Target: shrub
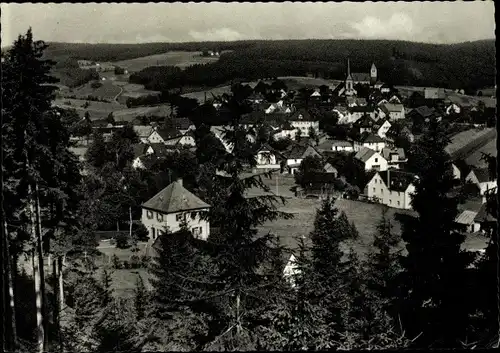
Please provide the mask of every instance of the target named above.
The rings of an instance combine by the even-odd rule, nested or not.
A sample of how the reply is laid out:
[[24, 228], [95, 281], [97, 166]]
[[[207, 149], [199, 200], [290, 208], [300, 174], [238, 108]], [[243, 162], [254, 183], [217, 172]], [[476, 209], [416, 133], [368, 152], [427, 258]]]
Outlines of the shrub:
[[130, 269], [131, 267], [129, 262], [127, 261], [123, 261], [123, 268], [126, 269]]
[[144, 241], [148, 240], [148, 237], [149, 233], [147, 229], [142, 223], [138, 223], [136, 227], [133, 231], [133, 235], [135, 239], [142, 241]]
[[130, 267], [134, 269], [142, 267], [141, 266], [141, 259], [135, 254], [131, 256], [130, 261]]
[[340, 191], [344, 191], [346, 187], [346, 184], [342, 179], [338, 178], [333, 181], [333, 185], [335, 189], [336, 190]]
[[122, 264], [120, 260], [116, 254], [114, 254], [111, 260], [112, 264], [112, 267], [115, 269], [120, 269], [122, 268]]
[[91, 83], [91, 88], [96, 89], [100, 88], [100, 86], [101, 88], [103, 84], [102, 83], [98, 81], [95, 81]]
[[141, 260], [141, 267], [146, 268], [148, 267], [151, 261], [151, 257], [147, 255], [143, 255], [140, 260]]
[[116, 243], [116, 247], [122, 249], [126, 249], [130, 247], [128, 234], [123, 232], [119, 232], [115, 237]]

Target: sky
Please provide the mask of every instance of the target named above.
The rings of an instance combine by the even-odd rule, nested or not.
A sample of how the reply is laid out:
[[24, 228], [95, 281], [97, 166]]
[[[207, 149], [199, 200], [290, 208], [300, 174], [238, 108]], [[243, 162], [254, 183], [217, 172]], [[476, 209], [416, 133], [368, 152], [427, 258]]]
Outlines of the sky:
[[452, 43], [495, 38], [494, 2], [490, 1], [459, 2], [371, 2], [313, 3], [309, 2], [261, 3], [191, 3], [97, 4], [93, 3], [77, 4], [30, 4], [1, 4], [2, 47], [12, 44], [19, 34], [24, 34], [31, 25], [35, 38], [49, 42], [120, 43], [215, 41], [228, 41], [254, 39], [392, 39], [434, 43]]

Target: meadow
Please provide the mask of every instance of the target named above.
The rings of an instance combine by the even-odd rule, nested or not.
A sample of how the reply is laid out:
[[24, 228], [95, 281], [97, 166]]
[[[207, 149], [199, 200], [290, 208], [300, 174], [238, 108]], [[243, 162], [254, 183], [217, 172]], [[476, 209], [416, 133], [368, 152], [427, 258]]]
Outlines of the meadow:
[[126, 60], [114, 62], [114, 64], [127, 70], [130, 72], [136, 72], [151, 66], [176, 66], [182, 68], [197, 64], [203, 64], [216, 62], [219, 57], [202, 57], [200, 51], [172, 51], [166, 53], [147, 56]]

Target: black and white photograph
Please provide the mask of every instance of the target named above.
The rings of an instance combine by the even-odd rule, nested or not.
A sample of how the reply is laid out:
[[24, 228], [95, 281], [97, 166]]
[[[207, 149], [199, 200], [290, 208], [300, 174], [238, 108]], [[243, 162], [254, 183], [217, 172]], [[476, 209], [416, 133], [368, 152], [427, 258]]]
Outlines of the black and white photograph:
[[496, 42], [495, 1], [403, 2], [317, 2], [1, 3], [2, 352], [113, 352], [262, 351], [490, 349], [500, 348], [500, 291], [497, 180]]

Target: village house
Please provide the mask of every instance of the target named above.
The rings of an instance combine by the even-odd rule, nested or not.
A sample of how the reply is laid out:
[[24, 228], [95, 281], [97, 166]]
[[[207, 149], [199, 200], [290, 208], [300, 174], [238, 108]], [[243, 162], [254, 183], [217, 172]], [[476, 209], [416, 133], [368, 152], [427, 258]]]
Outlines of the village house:
[[488, 231], [490, 229], [497, 224], [497, 218], [493, 216], [489, 211], [488, 213], [487, 204], [483, 203], [476, 216], [474, 219], [474, 222], [479, 224], [480, 226], [480, 231], [484, 233]]
[[367, 104], [366, 98], [348, 96], [350, 97], [346, 97], [346, 103], [348, 107], [361, 106], [366, 106]]
[[410, 143], [412, 143], [416, 140], [413, 134], [410, 129], [406, 126], [401, 126], [403, 127], [392, 125], [386, 133], [385, 139], [389, 144], [394, 145], [394, 143], [397, 137], [401, 136], [407, 138]]
[[380, 105], [378, 109], [377, 114], [379, 118], [386, 118], [390, 120], [391, 121], [395, 121], [400, 120], [405, 118], [405, 110], [403, 105], [401, 104], [387, 103]]
[[313, 147], [309, 145], [293, 144], [287, 152], [286, 155], [286, 164], [288, 168], [289, 173], [295, 174], [299, 167], [301, 163], [306, 157], [311, 156], [321, 157], [321, 154]]
[[313, 119], [307, 111], [303, 109], [293, 112], [288, 121], [290, 122], [291, 126], [301, 131], [301, 136], [305, 136], [309, 135], [310, 130], [313, 129], [319, 134], [319, 121]]
[[353, 127], [361, 134], [365, 132], [371, 133], [375, 122], [369, 115], [363, 115], [362, 117], [353, 123]]
[[257, 104], [261, 104], [265, 102], [265, 98], [264, 97], [261, 93], [257, 92], [254, 92], [246, 99], [249, 103], [254, 105]]
[[348, 116], [347, 123], [354, 123], [365, 115], [369, 116], [373, 119], [375, 119], [376, 113], [375, 115], [375, 110], [373, 107], [365, 106], [353, 106], [355, 107], [348, 108]]
[[380, 92], [383, 94], [387, 94], [391, 92], [391, 87], [387, 84], [383, 84], [380, 88]]
[[369, 148], [377, 152], [381, 152], [384, 147], [385, 149], [386, 145], [384, 139], [377, 135], [372, 133], [368, 133], [364, 132], [361, 136], [358, 141], [354, 141], [354, 151], [357, 152], [362, 148], [365, 147]]
[[162, 235], [167, 229], [171, 232], [175, 232], [179, 231], [184, 221], [195, 237], [206, 240], [210, 233], [210, 225], [208, 220], [202, 219], [202, 213], [209, 211], [210, 206], [185, 188], [181, 178], [169, 185], [142, 205], [142, 216], [141, 220], [148, 231], [150, 240], [153, 242], [157, 237]]
[[353, 145], [351, 142], [343, 140], [327, 140], [317, 145], [316, 149], [321, 152], [327, 151], [342, 152], [352, 152], [353, 150]]
[[159, 127], [154, 129], [153, 130], [148, 138], [148, 142], [151, 143], [165, 143], [166, 141], [174, 139], [182, 136], [182, 134], [179, 130], [171, 128], [172, 129], [163, 128]]
[[354, 159], [360, 164], [361, 164], [366, 171], [370, 170], [374, 170], [383, 171], [387, 170], [388, 166], [387, 160], [379, 153], [369, 148], [363, 147], [355, 154]]
[[392, 125], [388, 120], [384, 119], [380, 119], [374, 124], [372, 129], [374, 133], [375, 133], [382, 138], [385, 139], [387, 135], [387, 133]]
[[391, 168], [400, 169], [402, 165], [408, 161], [403, 148], [397, 148], [391, 149], [386, 147], [382, 149], [381, 154], [387, 162], [388, 169], [389, 168]]
[[459, 114], [461, 111], [461, 110], [460, 106], [454, 103], [450, 103], [446, 108], [445, 113], [447, 115], [455, 114]]
[[465, 181], [475, 184], [479, 190], [479, 195], [483, 196], [489, 192], [497, 193], [497, 179], [492, 177], [489, 172], [488, 168], [477, 168], [473, 167], [469, 174], [465, 177]]
[[134, 125], [133, 128], [137, 135], [139, 139], [142, 143], [147, 143], [149, 137], [153, 131], [153, 126], [147, 125]]
[[259, 169], [278, 169], [281, 167], [281, 163], [285, 158], [277, 151], [271, 147], [267, 144], [264, 144], [257, 152], [256, 157], [256, 163], [257, 163], [256, 167]]
[[333, 174], [336, 179], [338, 176], [338, 172], [337, 168], [336, 168], [330, 163], [328, 162], [324, 165], [323, 170], [326, 174], [327, 173]]
[[463, 212], [458, 215], [455, 219], [455, 222], [458, 227], [459, 231], [466, 233], [475, 233], [479, 231], [480, 229], [480, 225], [479, 223], [475, 221], [475, 219], [478, 213], [470, 210], [464, 210]]
[[411, 196], [415, 191], [414, 181], [416, 176], [410, 173], [400, 171], [392, 169], [388, 169], [385, 171], [376, 173], [365, 187], [364, 192], [370, 199], [374, 199], [390, 207], [402, 209], [411, 209]]
[[339, 124], [343, 124], [348, 123], [349, 119], [349, 112], [347, 107], [340, 105], [336, 105], [332, 110], [332, 112], [337, 114], [338, 116], [338, 122]]

